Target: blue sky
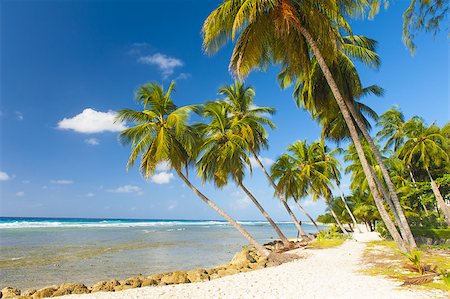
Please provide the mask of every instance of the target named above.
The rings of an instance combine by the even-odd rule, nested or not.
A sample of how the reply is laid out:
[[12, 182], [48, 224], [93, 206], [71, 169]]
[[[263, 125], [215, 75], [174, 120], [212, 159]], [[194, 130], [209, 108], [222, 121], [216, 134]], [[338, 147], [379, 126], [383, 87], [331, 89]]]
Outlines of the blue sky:
[[[1, 216], [98, 217], [196, 219], [218, 219], [217, 215], [192, 194], [178, 178], [163, 168], [148, 183], [141, 177], [137, 168], [124, 171], [130, 148], [118, 144], [117, 133], [121, 126], [111, 124], [113, 111], [125, 108], [138, 108], [133, 99], [133, 93], [139, 85], [152, 81], [162, 82], [167, 86], [170, 80], [176, 80], [176, 92], [173, 97], [178, 105], [200, 103], [217, 98], [217, 89], [223, 84], [232, 82], [228, 69], [231, 44], [210, 58], [202, 52], [201, 26], [207, 15], [218, 5], [217, 1], [16, 1], [2, 0], [1, 4], [1, 131], [0, 174]], [[413, 58], [401, 42], [402, 14], [408, 1], [396, 1], [387, 11], [383, 11], [372, 21], [352, 21], [353, 31], [378, 40], [382, 66], [378, 71], [360, 67], [360, 73], [365, 85], [377, 84], [387, 89], [384, 98], [368, 98], [363, 100], [380, 114], [395, 104], [399, 105], [407, 117], [418, 114], [428, 121], [442, 125], [450, 119], [449, 94], [449, 41], [444, 32], [435, 36], [421, 34], [417, 35], [418, 50]], [[279, 128], [270, 133], [270, 149], [262, 154], [268, 164], [284, 151], [287, 145], [299, 139], [316, 140], [321, 132], [307, 113], [296, 108], [290, 90], [282, 91], [275, 80], [278, 68], [273, 66], [266, 72], [253, 72], [246, 81], [256, 89], [256, 103], [260, 106], [273, 106], [279, 111], [272, 119]], [[195, 184], [234, 217], [241, 219], [262, 219], [258, 211], [234, 185], [218, 190], [193, 178]], [[275, 199], [260, 170], [254, 169], [253, 175], [248, 174], [245, 182], [275, 219], [288, 220], [286, 213]], [[306, 199], [304, 203], [314, 216], [323, 212], [325, 205]], [[345, 176], [344, 187], [349, 183]]]

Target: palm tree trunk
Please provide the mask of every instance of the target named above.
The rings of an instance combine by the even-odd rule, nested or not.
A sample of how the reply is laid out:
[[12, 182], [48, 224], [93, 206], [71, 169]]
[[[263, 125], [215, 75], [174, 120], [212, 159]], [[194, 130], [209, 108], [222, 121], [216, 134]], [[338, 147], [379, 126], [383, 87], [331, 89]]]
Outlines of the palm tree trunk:
[[266, 257], [271, 253], [267, 249], [256, 241], [244, 228], [233, 219], [202, 193], [188, 180], [180, 170], [175, 170], [180, 177], [193, 192], [201, 199], [219, 214], [231, 224], [256, 248], [261, 255]]
[[450, 210], [446, 205], [438, 187], [431, 175], [428, 168], [426, 168], [427, 173], [429, 177], [431, 183], [431, 187], [435, 196], [439, 209], [443, 212], [446, 223], [450, 226]]
[[321, 232], [321, 231], [318, 226], [316, 222], [314, 220], [309, 214], [298, 202], [298, 200], [295, 200], [295, 202], [299, 208], [308, 218], [313, 224], [316, 228], [319, 233]]
[[362, 233], [355, 218], [348, 205], [346, 201], [343, 193], [340, 187], [340, 184], [336, 182], [336, 185], [338, 190], [340, 194], [341, 199], [343, 202], [347, 211], [351, 217], [352, 220], [355, 226], [359, 232], [360, 233]]
[[309, 238], [306, 233], [303, 229], [300, 223], [295, 216], [295, 215], [289, 207], [286, 202], [286, 200], [283, 195], [279, 192], [277, 187], [275, 183], [272, 179], [262, 163], [259, 158], [253, 150], [252, 153], [259, 166], [260, 166], [269, 182], [272, 186], [273, 187], [275, 192], [282, 203], [291, 217], [297, 229], [302, 237], [305, 238], [309, 239]]
[[322, 198], [325, 202], [327, 205], [330, 212], [343, 233], [345, 234], [343, 235], [349, 235], [347, 231], [343, 226], [339, 220], [337, 216], [331, 206], [328, 200], [322, 197]]
[[289, 241], [269, 215], [260, 204], [250, 191], [240, 182], [237, 183], [257, 207], [259, 210], [267, 220], [274, 229], [283, 243], [285, 247], [290, 247], [291, 245], [290, 241]]
[[389, 232], [399, 247], [400, 250], [407, 251], [404, 241], [396, 229], [394, 224], [390, 218], [382, 203], [382, 198], [376, 187], [376, 184], [370, 172], [369, 165], [365, 156], [356, 128], [343, 98], [327, 64], [316, 42], [307, 29], [298, 22], [298, 28], [300, 32], [305, 38], [312, 50], [334, 96], [349, 130], [351, 137], [360, 160], [371, 191], [382, 219], [386, 225]]
[[[411, 171], [412, 170], [408, 170], [409, 174], [414, 186], [417, 191], [419, 190], [417, 186], [416, 181]], [[422, 195], [419, 195], [419, 199], [422, 206], [424, 210], [426, 215], [428, 216], [429, 214], [427, 209], [424, 203], [423, 204], [423, 199]]]
[[391, 211], [398, 214], [398, 218], [400, 222], [398, 224], [400, 231], [403, 237], [407, 242], [411, 248], [417, 248], [417, 246], [410, 228], [405, 215], [402, 208], [395, 189], [386, 166], [380, 153], [378, 147], [374, 144], [373, 140], [364, 125], [355, 109], [353, 104], [347, 99], [346, 104], [350, 111], [350, 112], [359, 128], [370, 147], [380, 168], [385, 182], [388, 188], [389, 194], [392, 201], [395, 207], [395, 211]]

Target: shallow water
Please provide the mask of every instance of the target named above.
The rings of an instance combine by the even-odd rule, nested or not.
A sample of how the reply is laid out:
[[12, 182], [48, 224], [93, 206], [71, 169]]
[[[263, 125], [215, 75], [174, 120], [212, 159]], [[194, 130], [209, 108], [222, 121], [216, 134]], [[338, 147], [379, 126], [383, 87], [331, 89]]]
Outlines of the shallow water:
[[[216, 265], [227, 263], [242, 246], [248, 243], [237, 231], [226, 223], [221, 221], [136, 220], [72, 219], [22, 219], [0, 218], [0, 287], [13, 286], [21, 289], [41, 287], [66, 282], [81, 282], [89, 285], [99, 281], [113, 278], [122, 279], [140, 274], [148, 275], [153, 273], [169, 271], [212, 267]], [[259, 242], [268, 242], [277, 235], [267, 223], [261, 222], [244, 221], [243, 225]], [[280, 227], [288, 237], [296, 237], [295, 226], [291, 223], [279, 223]], [[312, 225], [304, 224], [306, 231], [314, 232]]]

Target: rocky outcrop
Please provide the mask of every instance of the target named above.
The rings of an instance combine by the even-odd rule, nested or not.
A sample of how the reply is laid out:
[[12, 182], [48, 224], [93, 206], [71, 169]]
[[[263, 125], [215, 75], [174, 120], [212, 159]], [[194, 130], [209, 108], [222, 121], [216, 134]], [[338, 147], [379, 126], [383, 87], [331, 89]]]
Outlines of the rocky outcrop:
[[77, 283], [64, 283], [53, 293], [52, 297], [54, 297], [71, 294], [83, 294], [88, 293], [90, 292], [88, 288], [83, 284]]
[[21, 292], [20, 290], [15, 288], [10, 287], [6, 287], [1, 290], [1, 298], [17, 298], [19, 295], [20, 297]]
[[277, 253], [284, 251], [282, 242], [278, 241], [274, 241], [263, 245], [272, 252], [268, 257], [261, 256], [257, 250], [253, 247], [245, 247], [239, 252], [235, 254], [229, 264], [222, 265], [209, 269], [197, 269], [189, 271], [181, 271], [160, 273], [151, 275], [146, 278], [141, 276], [132, 277], [119, 282], [118, 280], [100, 281], [89, 288], [82, 284], [72, 283], [66, 283], [59, 286], [51, 286], [39, 290], [33, 289], [27, 290], [20, 294], [20, 290], [9, 287], [2, 290], [1, 294], [1, 298], [37, 299], [40, 298], [54, 297], [71, 294], [78, 294], [100, 292], [115, 292], [132, 288], [188, 283], [192, 283], [216, 279], [226, 276], [255, 270], [278, 265], [299, 258], [295, 255]]
[[166, 275], [161, 278], [161, 282], [163, 282], [167, 284], [177, 284], [186, 283], [190, 282], [188, 278], [188, 276], [186, 272], [182, 271], [176, 271], [169, 275]]

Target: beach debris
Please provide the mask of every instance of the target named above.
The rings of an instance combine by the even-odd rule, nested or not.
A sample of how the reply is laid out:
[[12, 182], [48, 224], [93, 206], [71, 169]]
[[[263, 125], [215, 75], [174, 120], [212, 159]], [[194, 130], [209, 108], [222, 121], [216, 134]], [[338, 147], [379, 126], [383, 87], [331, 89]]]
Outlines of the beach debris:
[[20, 296], [21, 292], [20, 290], [12, 287], [6, 287], [1, 290], [1, 298], [17, 298], [15, 297]]
[[26, 297], [24, 298], [31, 297], [35, 292], [36, 294], [37, 289], [33, 288], [32, 289], [28, 289], [26, 290], [22, 293], [22, 297]]
[[418, 285], [426, 283], [428, 283], [434, 280], [434, 277], [438, 274], [426, 274], [428, 275], [424, 275], [417, 277], [410, 278], [406, 279], [402, 285], [403, 286], [414, 285]]

